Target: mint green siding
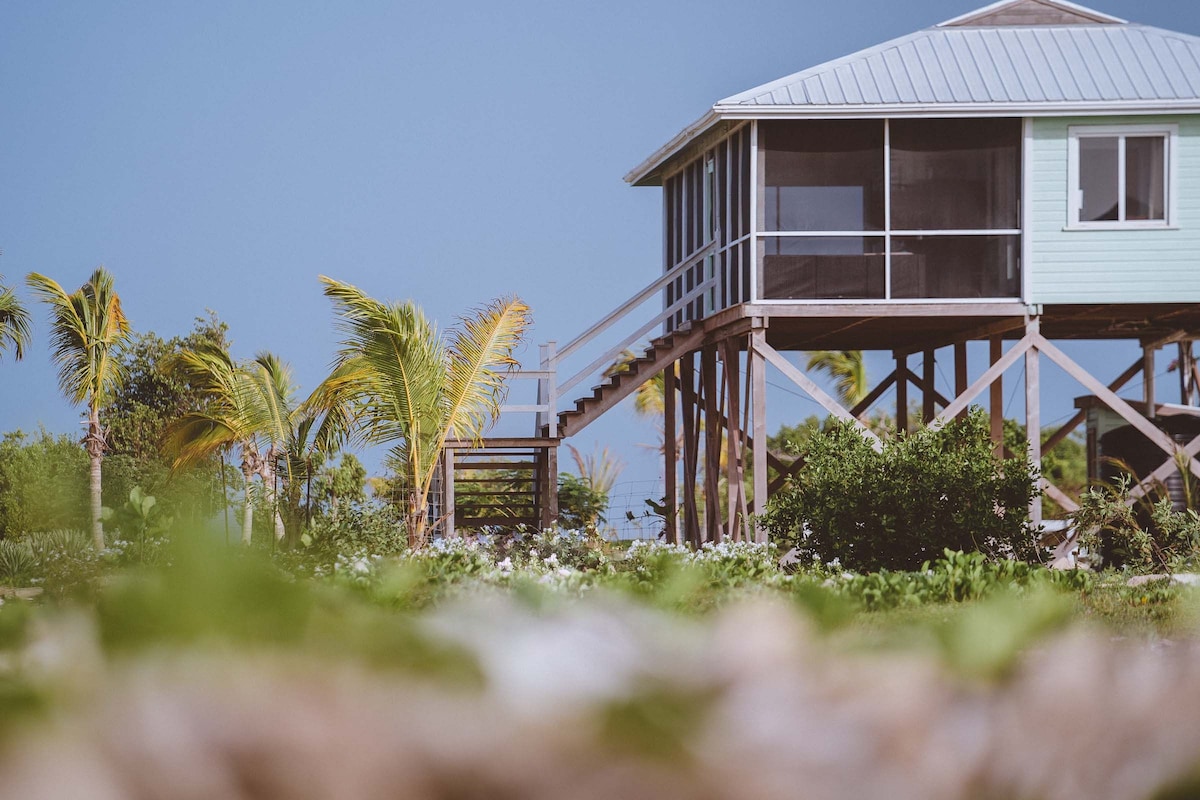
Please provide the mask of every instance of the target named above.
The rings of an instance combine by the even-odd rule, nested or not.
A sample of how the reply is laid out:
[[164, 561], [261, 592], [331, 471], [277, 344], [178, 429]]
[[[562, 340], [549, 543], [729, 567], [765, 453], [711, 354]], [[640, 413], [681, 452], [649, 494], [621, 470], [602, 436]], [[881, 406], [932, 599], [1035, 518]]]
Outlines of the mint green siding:
[[[1200, 302], [1200, 118], [1184, 116], [1034, 119], [1027, 165], [1029, 170], [1029, 260], [1026, 266], [1027, 302], [1044, 304], [1075, 303]], [[1065, 230], [1068, 218], [1068, 126], [1093, 125], [1148, 124], [1178, 124], [1179, 134], [1175, 168], [1178, 203], [1171, 230]]]

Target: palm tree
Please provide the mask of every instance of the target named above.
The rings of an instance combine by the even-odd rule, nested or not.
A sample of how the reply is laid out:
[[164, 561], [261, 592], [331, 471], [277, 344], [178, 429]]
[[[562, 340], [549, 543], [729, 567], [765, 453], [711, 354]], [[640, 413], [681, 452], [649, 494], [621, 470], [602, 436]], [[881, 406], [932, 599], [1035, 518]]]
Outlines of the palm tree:
[[870, 390], [864, 357], [861, 350], [850, 351], [813, 351], [809, 353], [806, 369], [824, 373], [834, 380], [837, 393], [842, 403], [848, 407], [853, 407], [866, 396]]
[[355, 287], [323, 276], [324, 292], [333, 302], [345, 338], [331, 374], [314, 393], [309, 406], [327, 413], [319, 436], [391, 445], [390, 456], [398, 466], [406, 491], [405, 525], [410, 547], [421, 548], [428, 535], [428, 496], [447, 439], [478, 441], [498, 417], [505, 393], [504, 375], [517, 364], [512, 355], [530, 323], [528, 307], [517, 298], [497, 300], [461, 320], [443, 336], [413, 302], [387, 303], [374, 300]]
[[20, 360], [30, 339], [30, 318], [27, 311], [17, 298], [12, 289], [1, 284], [4, 276], [0, 275], [0, 354], [11, 346], [16, 360]]
[[87, 433], [83, 441], [90, 460], [90, 506], [93, 540], [97, 549], [104, 549], [104, 537], [101, 519], [101, 466], [106, 446], [105, 433], [100, 423], [100, 411], [113, 397], [125, 377], [116, 350], [129, 339], [130, 327], [113, 284], [113, 276], [100, 266], [84, 285], [72, 294], [67, 294], [57, 282], [41, 274], [31, 272], [27, 277], [28, 286], [51, 308], [51, 340], [54, 360], [59, 366], [59, 387], [72, 403], [87, 405]]
[[[251, 542], [253, 522], [253, 481], [256, 476], [261, 479], [265, 501], [273, 506], [277, 501], [276, 480], [282, 477], [286, 487], [293, 479], [288, 447], [293, 446], [301, 415], [294, 400], [295, 389], [290, 368], [271, 353], [261, 353], [250, 363], [238, 364], [220, 347], [203, 347], [178, 353], [175, 365], [202, 393], [206, 401], [202, 410], [186, 413], [167, 428], [164, 446], [174, 457], [173, 468], [177, 470], [200, 462], [212, 455], [230, 448], [238, 448], [245, 487], [242, 540], [245, 545]], [[279, 508], [273, 510], [275, 539], [283, 539], [285, 528]], [[281, 464], [285, 474], [279, 475]]]

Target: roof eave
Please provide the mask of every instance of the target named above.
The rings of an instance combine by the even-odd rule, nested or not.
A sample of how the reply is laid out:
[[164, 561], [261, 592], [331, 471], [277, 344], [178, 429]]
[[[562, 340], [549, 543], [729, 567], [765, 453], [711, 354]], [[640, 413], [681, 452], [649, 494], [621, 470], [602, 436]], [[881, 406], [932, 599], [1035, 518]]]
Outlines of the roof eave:
[[1200, 98], [1186, 98], [1177, 100], [1083, 101], [1027, 103], [1000, 103], [996, 102], [962, 103], [849, 104], [841, 105], [758, 105], [714, 106], [713, 111], [719, 119], [806, 118], [840, 117], [927, 116], [1035, 116], [1149, 114], [1156, 113], [1200, 113]]
[[693, 123], [685, 128], [623, 177], [625, 181], [633, 186], [652, 185], [643, 182], [660, 166], [692, 141], [706, 132], [721, 119], [722, 115], [717, 114], [714, 107]]
[[845, 105], [716, 105], [703, 116], [680, 132], [623, 177], [625, 181], [633, 186], [656, 185], [647, 181], [659, 167], [722, 120], [743, 120], [781, 118], [804, 119], [837, 118], [928, 117], [1013, 117], [1146, 115], [1160, 113], [1200, 113], [1200, 98], [1176, 100], [1130, 101], [1098, 101], [1047, 103], [957, 103]]

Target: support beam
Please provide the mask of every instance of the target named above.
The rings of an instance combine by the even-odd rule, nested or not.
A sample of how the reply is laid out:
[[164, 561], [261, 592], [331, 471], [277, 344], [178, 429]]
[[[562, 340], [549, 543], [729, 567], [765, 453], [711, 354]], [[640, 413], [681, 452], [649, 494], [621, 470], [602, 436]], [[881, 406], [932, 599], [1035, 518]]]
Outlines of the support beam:
[[879, 399], [892, 385], [895, 382], [897, 373], [894, 369], [890, 374], [881, 381], [872, 391], [850, 410], [850, 414], [856, 417], [860, 417], [874, 405]]
[[1040, 479], [1040, 485], [1044, 494], [1049, 497], [1070, 515], [1079, 510], [1079, 504], [1068, 495], [1044, 477]]
[[936, 381], [936, 350], [928, 349], [923, 352], [922, 399], [922, 422], [927, 425], [932, 422], [936, 415], [935, 385]]
[[907, 354], [900, 352], [894, 354], [896, 365], [894, 373], [897, 377], [896, 386], [896, 427], [899, 432], [907, 433], [909, 429], [908, 424], [908, 396], [907, 392], [909, 371], [907, 365]]
[[[919, 377], [910, 370], [906, 370], [906, 376], [909, 383], [921, 390], [924, 394], [926, 391], [926, 384], [923, 378]], [[934, 387], [928, 391], [935, 404], [939, 404], [944, 408], [949, 405], [950, 400], [945, 397]]]
[[930, 426], [938, 429], [945, 425], [948, 421], [970, 405], [971, 401], [1026, 353], [1033, 343], [1033, 339], [1027, 335], [1006, 353], [999, 357], [968, 389], [949, 404]]
[[741, 426], [740, 352], [737, 340], [729, 338], [722, 343], [721, 356], [727, 401], [726, 428], [727, 535], [736, 540], [743, 538], [739, 533], [743, 519], [744, 491], [743, 440]]
[[[1028, 447], [1028, 458], [1040, 474], [1041, 456], [1040, 355], [1037, 347], [1030, 347], [1025, 350], [1026, 428]], [[1030, 523], [1036, 528], [1042, 524], [1042, 508], [1040, 498], [1035, 496], [1030, 503]], [[1039, 337], [1040, 321], [1036, 316], [1028, 320], [1026, 327], [1027, 337]]]
[[455, 522], [455, 449], [446, 446], [443, 451], [443, 459], [444, 515], [444, 535], [447, 539], [456, 537]]
[[[1002, 452], [1004, 444], [1003, 435], [1003, 373], [996, 375], [990, 386], [989, 407], [990, 429], [991, 438], [998, 458]], [[990, 367], [996, 365], [1003, 355], [1003, 342], [1001, 337], [997, 335], [989, 338], [989, 361]], [[960, 392], [959, 397], [964, 393]]]
[[1180, 387], [1180, 405], [1191, 405], [1190, 388], [1190, 381], [1191, 341], [1179, 341], [1177, 345], [1177, 360], [1176, 364]]
[[[1063, 441], [1068, 438], [1075, 428], [1086, 420], [1086, 412], [1081, 410], [1057, 430], [1043, 445], [1043, 452], [1048, 452], [1057, 446]], [[1142, 360], [1138, 359], [1114, 381], [1108, 384], [1108, 388], [1114, 392], [1118, 391], [1142, 369]]]
[[761, 516], [765, 511], [768, 497], [767, 478], [767, 442], [765, 361], [761, 354], [762, 348], [766, 346], [766, 333], [764, 328], [755, 326], [750, 335], [750, 346], [748, 352], [748, 364], [751, 399], [750, 404], [751, 410], [753, 445], [753, 509], [755, 516], [755, 542], [762, 543], [767, 542], [767, 533], [760, 520]]
[[[955, 397], [966, 391], [968, 383], [967, 342], [956, 342], [953, 347], [954, 357], [955, 379]], [[967, 413], [965, 409], [958, 416], [959, 419], [965, 419]]]
[[694, 546], [699, 546], [699, 525], [696, 502], [696, 482], [698, 470], [698, 427], [696, 415], [697, 411], [695, 376], [695, 352], [684, 354], [680, 361], [681, 409], [683, 426], [683, 506], [684, 514], [683, 537], [685, 542]]
[[664, 515], [665, 519], [664, 536], [667, 543], [680, 544], [678, 518], [678, 486], [677, 417], [676, 408], [678, 389], [677, 367], [673, 362], [664, 372], [664, 438], [663, 442], [664, 464]]
[[558, 446], [545, 447], [543, 461], [544, 471], [543, 480], [542, 509], [542, 518], [541, 522], [543, 530], [553, 527], [558, 521], [559, 512], [558, 489]]
[[[1125, 420], [1128, 424], [1137, 429], [1169, 455], [1174, 456], [1178, 449], [1173, 440], [1135, 410], [1125, 401], [1101, 383], [1059, 349], [1039, 334], [1035, 339], [1039, 350], [1095, 395], [1107, 406]], [[1200, 464], [1194, 459], [1190, 459], [1190, 471], [1200, 478]]]
[[1167, 460], [1131, 490], [1126, 500], [1126, 505], [1132, 505], [1149, 492], [1150, 488], [1156, 484], [1165, 483], [1169, 476], [1180, 469], [1182, 459], [1187, 458], [1194, 464], [1194, 459], [1200, 452], [1200, 435], [1181, 448], [1176, 456]]
[[800, 370], [777, 351], [764, 341], [755, 346], [755, 350], [793, 382], [802, 389], [834, 416], [853, 423], [870, 442], [872, 447], [878, 452], [882, 446], [877, 436], [818, 386]]
[[805, 463], [803, 458], [797, 458], [791, 465], [782, 464], [776, 468], [778, 473], [775, 479], [771, 481], [768, 487], [768, 494], [772, 494], [780, 488], [798, 471], [803, 467]]
[[1146, 345], [1143, 349], [1143, 380], [1144, 400], [1146, 407], [1146, 416], [1152, 420], [1156, 415], [1155, 366], [1155, 348]]
[[717, 348], [711, 344], [701, 350], [701, 375], [703, 404], [705, 444], [704, 453], [705, 541], [720, 542], [722, 538], [721, 521], [721, 507], [719, 486], [720, 474], [720, 456], [722, 432], [718, 404]]

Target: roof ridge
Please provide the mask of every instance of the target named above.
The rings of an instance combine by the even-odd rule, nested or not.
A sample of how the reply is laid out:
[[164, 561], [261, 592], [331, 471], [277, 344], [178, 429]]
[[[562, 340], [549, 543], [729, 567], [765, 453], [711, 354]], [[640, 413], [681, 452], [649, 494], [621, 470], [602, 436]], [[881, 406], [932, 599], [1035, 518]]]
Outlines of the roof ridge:
[[[1009, 7], [1032, 3], [1061, 11], [1071, 15], [1091, 20], [1093, 24], [1129, 24], [1129, 21], [1067, 0], [998, 0], [998, 1], [937, 24], [936, 28], [968, 26], [972, 20], [990, 15]], [[1040, 27], [1035, 24], [1021, 27]], [[1047, 24], [1048, 28], [1054, 24]]]

